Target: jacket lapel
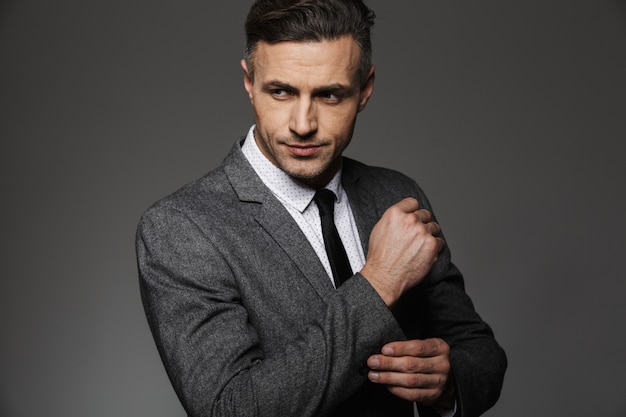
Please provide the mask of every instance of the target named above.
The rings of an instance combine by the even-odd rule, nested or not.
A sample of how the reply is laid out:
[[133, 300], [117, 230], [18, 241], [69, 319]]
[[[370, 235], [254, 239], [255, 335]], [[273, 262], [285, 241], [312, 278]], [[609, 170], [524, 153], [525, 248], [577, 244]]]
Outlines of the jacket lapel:
[[242, 141], [238, 141], [222, 164], [224, 171], [240, 201], [263, 229], [270, 235], [297, 267], [319, 295], [324, 301], [334, 289], [322, 264], [304, 234], [288, 212], [279, 201], [262, 182], [241, 151]]

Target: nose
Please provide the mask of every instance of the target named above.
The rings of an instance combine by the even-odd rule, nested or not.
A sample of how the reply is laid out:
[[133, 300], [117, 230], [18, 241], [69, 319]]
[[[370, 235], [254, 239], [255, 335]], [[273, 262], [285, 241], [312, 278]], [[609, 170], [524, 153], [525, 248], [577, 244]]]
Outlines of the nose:
[[316, 132], [318, 127], [316, 110], [313, 101], [305, 97], [301, 97], [295, 101], [290, 117], [290, 130], [295, 134], [300, 137], [306, 138], [312, 135]]

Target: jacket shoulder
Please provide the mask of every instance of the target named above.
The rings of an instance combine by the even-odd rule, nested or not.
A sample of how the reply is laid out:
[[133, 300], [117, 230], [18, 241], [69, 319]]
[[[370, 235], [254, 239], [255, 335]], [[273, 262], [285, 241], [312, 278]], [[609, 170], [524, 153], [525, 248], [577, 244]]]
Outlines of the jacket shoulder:
[[142, 215], [142, 220], [148, 217], [159, 216], [172, 211], [177, 211], [186, 216], [193, 218], [199, 215], [203, 217], [212, 217], [211, 213], [223, 210], [230, 205], [234, 205], [237, 200], [236, 196], [229, 183], [222, 167], [218, 167], [199, 178], [181, 187], [172, 193], [160, 199], [147, 208]]
[[425, 198], [424, 193], [416, 181], [401, 172], [388, 168], [368, 165], [359, 161], [348, 158], [344, 158], [344, 176], [348, 181], [352, 181], [360, 187], [363, 187], [375, 194], [381, 194], [408, 197], [412, 196], [421, 199]]

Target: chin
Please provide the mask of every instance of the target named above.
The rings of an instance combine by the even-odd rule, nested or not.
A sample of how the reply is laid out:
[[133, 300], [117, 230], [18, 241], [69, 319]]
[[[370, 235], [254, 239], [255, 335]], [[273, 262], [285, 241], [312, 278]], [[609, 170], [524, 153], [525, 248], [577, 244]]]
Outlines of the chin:
[[288, 164], [281, 166], [281, 168], [285, 172], [290, 176], [294, 178], [301, 179], [312, 179], [317, 177], [321, 175], [325, 171], [323, 167], [304, 167], [300, 165]]
[[321, 172], [295, 171], [285, 171], [287, 174], [293, 178], [300, 180], [313, 180], [321, 176]]

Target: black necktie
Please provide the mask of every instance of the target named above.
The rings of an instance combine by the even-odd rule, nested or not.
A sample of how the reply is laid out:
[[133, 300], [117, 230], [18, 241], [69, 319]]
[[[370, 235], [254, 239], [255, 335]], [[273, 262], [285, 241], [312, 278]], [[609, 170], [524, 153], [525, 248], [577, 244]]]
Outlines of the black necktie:
[[334, 205], [336, 197], [334, 193], [327, 189], [317, 190], [314, 200], [318, 207], [320, 214], [322, 231], [325, 247], [330, 263], [336, 287], [338, 287], [353, 275], [345, 249], [342, 243], [334, 222]]

